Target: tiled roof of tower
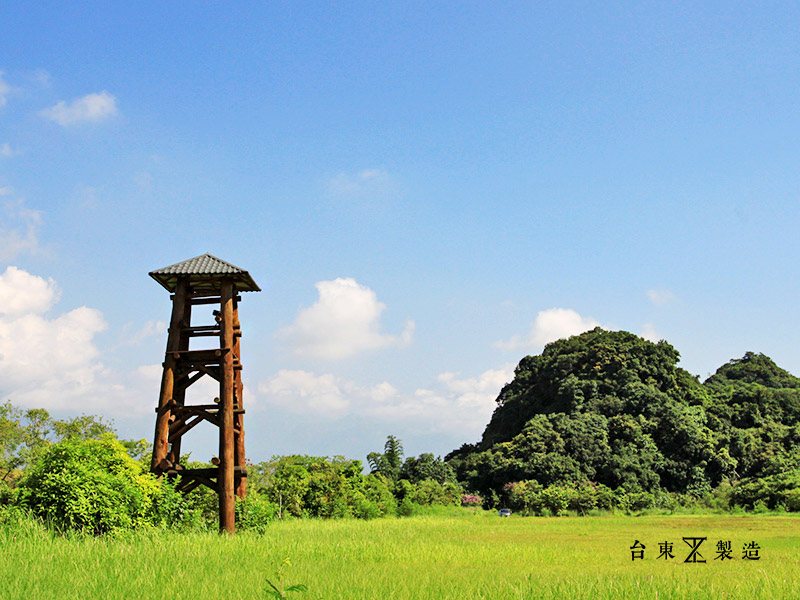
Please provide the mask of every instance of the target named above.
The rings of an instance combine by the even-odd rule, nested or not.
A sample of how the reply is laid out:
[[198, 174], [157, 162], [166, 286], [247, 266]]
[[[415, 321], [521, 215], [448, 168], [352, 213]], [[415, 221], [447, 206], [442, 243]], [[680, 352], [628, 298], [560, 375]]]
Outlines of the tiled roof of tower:
[[174, 292], [179, 278], [188, 277], [192, 289], [197, 292], [220, 292], [220, 283], [223, 278], [229, 278], [234, 281], [237, 291], [261, 291], [258, 286], [247, 271], [220, 259], [210, 254], [204, 254], [176, 264], [152, 271], [148, 274], [170, 292]]

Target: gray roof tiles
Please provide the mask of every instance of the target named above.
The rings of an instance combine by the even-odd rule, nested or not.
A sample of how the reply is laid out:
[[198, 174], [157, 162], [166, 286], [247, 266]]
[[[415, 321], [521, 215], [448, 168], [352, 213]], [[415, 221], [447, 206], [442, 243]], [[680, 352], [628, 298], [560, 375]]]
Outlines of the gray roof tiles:
[[193, 290], [199, 292], [218, 292], [220, 288], [220, 279], [228, 277], [234, 280], [237, 291], [261, 291], [258, 286], [247, 271], [207, 253], [151, 272], [148, 274], [170, 292], [174, 292], [179, 277], [187, 277]]

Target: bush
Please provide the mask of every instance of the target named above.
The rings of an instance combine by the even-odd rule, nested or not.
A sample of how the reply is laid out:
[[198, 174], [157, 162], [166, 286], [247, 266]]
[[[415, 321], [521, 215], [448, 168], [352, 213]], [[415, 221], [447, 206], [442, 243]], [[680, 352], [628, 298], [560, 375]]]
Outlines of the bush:
[[749, 478], [741, 482], [731, 490], [731, 503], [755, 511], [762, 511], [768, 509], [774, 509], [781, 506], [790, 511], [800, 510], [800, 469], [793, 469], [782, 473], [762, 478]]
[[360, 491], [356, 491], [353, 495], [353, 516], [362, 519], [370, 519], [380, 517], [382, 513], [377, 503], [369, 499]]
[[380, 512], [378, 516], [395, 515], [397, 511], [397, 501], [392, 493], [390, 486], [390, 481], [381, 475], [370, 474], [363, 478], [363, 493], [366, 498], [375, 504]]
[[248, 530], [260, 533], [264, 533], [267, 529], [270, 523], [278, 517], [279, 507], [275, 503], [271, 502], [262, 494], [251, 492], [244, 498], [237, 498], [236, 503], [236, 513], [237, 527], [241, 530]]
[[406, 497], [400, 503], [397, 509], [397, 515], [403, 517], [407, 517], [411, 516], [419, 510], [419, 506], [410, 500], [410, 498]]
[[568, 499], [568, 508], [575, 511], [580, 515], [584, 515], [597, 506], [598, 495], [596, 488], [591, 484], [585, 483], [580, 485], [570, 492]]
[[569, 503], [569, 495], [564, 489], [553, 486], [544, 489], [540, 494], [541, 502], [542, 506], [552, 513], [554, 516], [558, 516], [565, 512]]
[[6, 482], [0, 480], [0, 507], [7, 506], [13, 504], [15, 496], [14, 491]]
[[465, 507], [480, 507], [483, 501], [480, 496], [468, 494], [463, 494], [461, 497], [461, 505]]
[[20, 484], [19, 495], [20, 505], [30, 510], [34, 515], [61, 530], [74, 529], [99, 534], [119, 529], [132, 529], [151, 524], [154, 518], [154, 500], [159, 496], [159, 484], [152, 475], [144, 472], [140, 464], [129, 456], [120, 442], [109, 434], [97, 440], [68, 439], [45, 449], [36, 464], [31, 467]]

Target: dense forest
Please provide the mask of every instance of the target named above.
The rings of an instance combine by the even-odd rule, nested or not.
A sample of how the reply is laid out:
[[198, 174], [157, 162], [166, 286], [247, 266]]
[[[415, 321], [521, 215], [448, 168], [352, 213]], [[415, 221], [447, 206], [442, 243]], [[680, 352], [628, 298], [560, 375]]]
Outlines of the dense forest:
[[[627, 332], [597, 329], [549, 344], [540, 355], [523, 357], [512, 381], [502, 388], [480, 442], [464, 445], [442, 459], [429, 453], [405, 458], [401, 441], [390, 434], [382, 451], [369, 452], [366, 463], [342, 457], [282, 456], [248, 466], [249, 495], [237, 504], [238, 527], [263, 530], [274, 518], [407, 516], [433, 505], [504, 507], [527, 514], [585, 514], [593, 510], [630, 512], [646, 509], [781, 510], [800, 511], [800, 381], [763, 354], [748, 353], [725, 364], [704, 382], [677, 366], [680, 354], [664, 340], [654, 344]], [[204, 487], [185, 496], [175, 491], [175, 481], [159, 480], [149, 473], [150, 445], [146, 440], [118, 440], [110, 424], [97, 417], [83, 416], [61, 422], [42, 410], [21, 410], [8, 403], [0, 404], [0, 522], [16, 511], [34, 515], [61, 529], [83, 529], [98, 533], [142, 527], [214, 528], [217, 514], [216, 493]], [[184, 456], [181, 462], [191, 467], [209, 467]]]
[[646, 505], [658, 504], [658, 498], [689, 501], [717, 494], [721, 501], [751, 508], [758, 504], [800, 511], [800, 381], [762, 354], [749, 353], [720, 367], [705, 383], [677, 366], [679, 354], [667, 341], [653, 343], [626, 332], [597, 329], [549, 344], [540, 355], [525, 357], [518, 365], [514, 378], [498, 395], [496, 409], [479, 442], [462, 446], [445, 457], [465, 487], [489, 499], [489, 504], [508, 504], [526, 508], [549, 487], [551, 494], [573, 496], [578, 489], [596, 503], [610, 502], [610, 492], [623, 490]]

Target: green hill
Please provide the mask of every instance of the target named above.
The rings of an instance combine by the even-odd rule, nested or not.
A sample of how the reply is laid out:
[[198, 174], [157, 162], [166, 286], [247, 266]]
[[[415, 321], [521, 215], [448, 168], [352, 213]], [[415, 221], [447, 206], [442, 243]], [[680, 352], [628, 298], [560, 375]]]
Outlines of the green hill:
[[628, 332], [597, 329], [549, 344], [540, 355], [524, 357], [516, 369], [514, 380], [504, 387], [497, 399], [497, 406], [481, 440], [450, 453], [447, 459], [467, 488], [498, 499], [510, 483], [526, 481], [548, 486], [602, 485], [632, 492], [673, 492], [701, 497], [722, 483], [750, 485], [761, 478], [789, 473], [800, 467], [800, 425], [800, 381], [762, 354], [747, 353], [744, 357], [727, 363], [704, 383], [677, 366], [679, 354], [667, 341], [652, 343]]

